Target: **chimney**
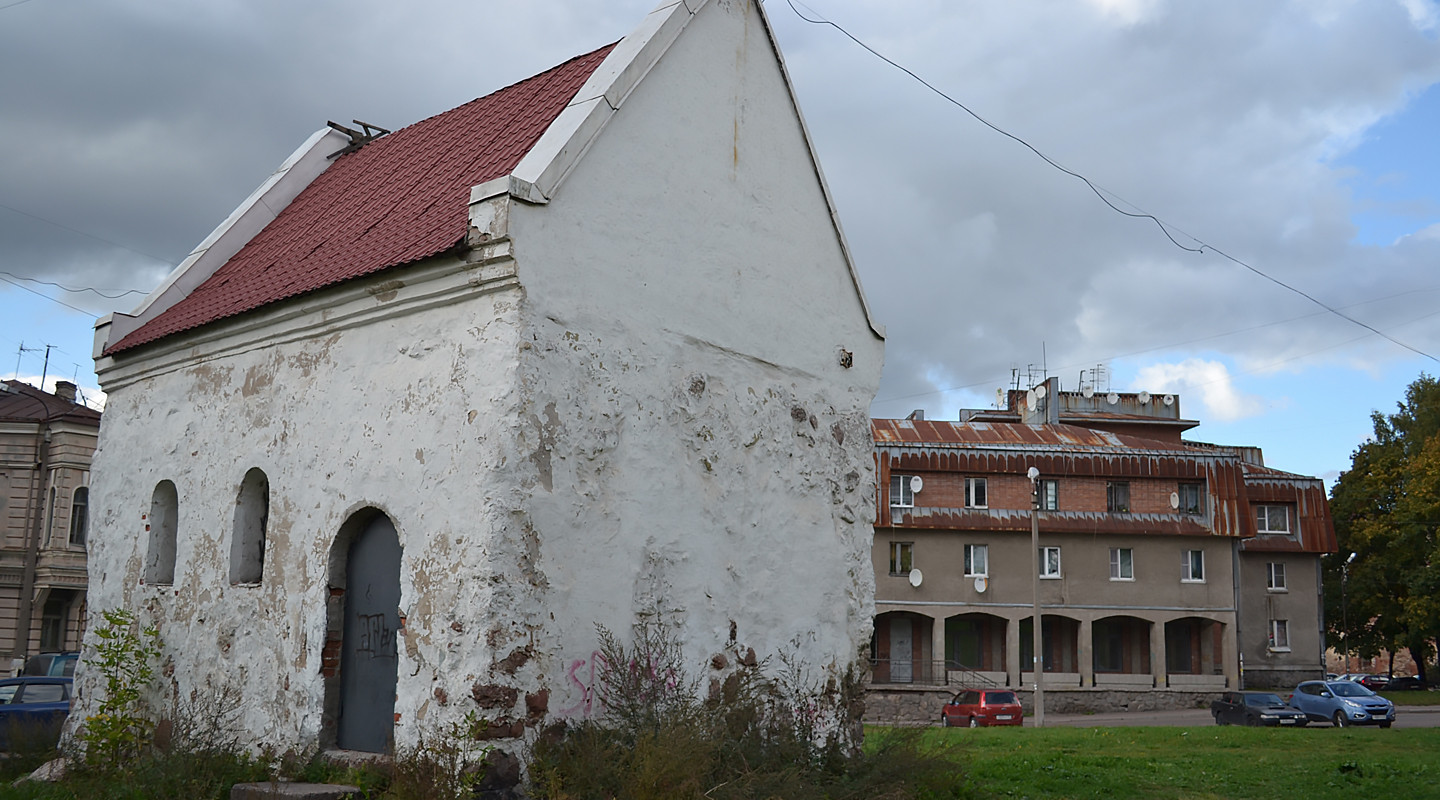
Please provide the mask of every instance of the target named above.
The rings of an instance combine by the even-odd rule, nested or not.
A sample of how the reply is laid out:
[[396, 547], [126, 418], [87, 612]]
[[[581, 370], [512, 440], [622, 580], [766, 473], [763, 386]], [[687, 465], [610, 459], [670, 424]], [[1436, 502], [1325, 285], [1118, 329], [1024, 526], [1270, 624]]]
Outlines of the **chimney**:
[[908, 420], [914, 420], [923, 421], [925, 418], [925, 413], [923, 409], [915, 409], [905, 418]]
[[53, 394], [57, 397], [71, 403], [75, 403], [77, 387], [75, 383], [64, 381], [56, 381], [55, 388]]

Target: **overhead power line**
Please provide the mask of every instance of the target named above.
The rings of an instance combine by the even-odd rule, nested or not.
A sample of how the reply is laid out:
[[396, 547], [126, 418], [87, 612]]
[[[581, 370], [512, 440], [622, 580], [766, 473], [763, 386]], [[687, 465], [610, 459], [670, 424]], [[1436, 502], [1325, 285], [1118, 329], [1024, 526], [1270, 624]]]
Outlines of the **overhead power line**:
[[172, 267], [177, 266], [176, 262], [121, 244], [97, 235], [71, 227], [62, 223], [25, 211], [0, 202], [0, 207], [17, 214], [49, 224], [75, 234], [89, 238], [160, 262]]
[[48, 296], [31, 288], [4, 277], [0, 277], [0, 281], [10, 284], [18, 288], [76, 311], [94, 319], [98, 319], [97, 315], [60, 300]]
[[[785, 0], [798, 18], [808, 23], [831, 27], [874, 56], [904, 73], [940, 97], [959, 108], [990, 129], [1020, 144], [1056, 170], [1080, 180], [1107, 206], [1117, 213], [1127, 217], [1152, 221], [1173, 245], [1187, 252], [1202, 253], [1208, 250], [1303, 298], [1320, 307], [1329, 313], [1367, 330], [1401, 347], [1438, 363], [1440, 359], [1349, 315], [1305, 292], [1212, 245], [1169, 225], [1156, 216], [1142, 210], [1134, 212], [1119, 207], [1107, 197], [1105, 192], [1086, 176], [1061, 165], [1024, 139], [992, 123], [964, 104], [929, 82], [913, 71], [879, 52], [837, 23], [820, 16], [807, 6], [815, 18], [808, 17], [797, 8], [795, 0]], [[1198, 244], [1194, 247], [1181, 243], [1171, 232], [1172, 228]]]
[[131, 294], [147, 294], [146, 290], [127, 290], [118, 294], [108, 294], [92, 287], [81, 287], [77, 288], [65, 286], [60, 284], [20, 275], [0, 270], [0, 275], [4, 275], [21, 280], [55, 287], [73, 293], [89, 292], [108, 299], [118, 299]]

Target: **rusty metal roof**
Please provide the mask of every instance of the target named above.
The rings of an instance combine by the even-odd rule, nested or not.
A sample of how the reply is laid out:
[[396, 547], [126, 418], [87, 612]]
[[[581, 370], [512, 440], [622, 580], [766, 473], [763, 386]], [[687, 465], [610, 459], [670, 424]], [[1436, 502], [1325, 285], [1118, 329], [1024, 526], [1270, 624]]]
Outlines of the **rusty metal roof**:
[[877, 446], [904, 446], [981, 448], [1039, 450], [1091, 450], [1181, 453], [1191, 457], [1215, 455], [1212, 451], [1161, 441], [1071, 425], [941, 421], [898, 419], [872, 419], [872, 434]]
[[98, 426], [101, 418], [101, 413], [83, 405], [69, 401], [20, 381], [8, 380], [3, 382], [9, 391], [0, 392], [0, 420], [25, 422], [56, 421], [66, 421], [91, 426]]

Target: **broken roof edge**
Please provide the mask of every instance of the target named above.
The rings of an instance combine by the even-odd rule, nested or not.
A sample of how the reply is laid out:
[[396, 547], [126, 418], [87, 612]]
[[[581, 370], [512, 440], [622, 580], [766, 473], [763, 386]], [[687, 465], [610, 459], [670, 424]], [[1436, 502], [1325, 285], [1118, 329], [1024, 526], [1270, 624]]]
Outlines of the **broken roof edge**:
[[[632, 92], [669, 49], [708, 0], [663, 0], [633, 31], [618, 42], [573, 98], [509, 175], [471, 188], [471, 205], [504, 194], [530, 204], [546, 204]], [[763, 4], [752, 4], [764, 29], [794, 113], [860, 306], [870, 330], [883, 341], [886, 329], [875, 321], [846, 240], [833, 197], [816, 155], [810, 132], [795, 95], [794, 85]]]
[[345, 135], [327, 126], [312, 134], [238, 206], [130, 313], [114, 312], [97, 319], [92, 357], [99, 359], [111, 347], [182, 300], [210, 277], [263, 229], [332, 163], [330, 156], [338, 145], [349, 141]]

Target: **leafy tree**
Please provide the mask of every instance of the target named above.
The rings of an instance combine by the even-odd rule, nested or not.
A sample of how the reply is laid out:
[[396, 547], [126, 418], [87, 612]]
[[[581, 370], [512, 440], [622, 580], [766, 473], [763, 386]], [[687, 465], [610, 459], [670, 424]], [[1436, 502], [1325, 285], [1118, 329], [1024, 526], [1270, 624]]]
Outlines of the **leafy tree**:
[[[1408, 648], [1423, 678], [1440, 632], [1440, 481], [1440, 382], [1424, 373], [1409, 386], [1395, 414], [1372, 413], [1373, 437], [1355, 449], [1350, 470], [1342, 473], [1331, 491], [1331, 507], [1340, 551], [1325, 561], [1325, 600], [1331, 644], [1365, 656]], [[1353, 551], [1357, 558], [1346, 567], [1345, 562]]]

